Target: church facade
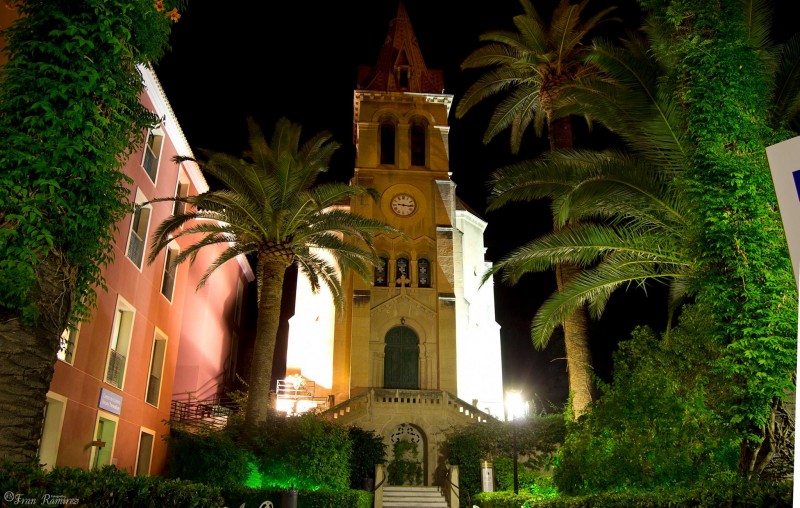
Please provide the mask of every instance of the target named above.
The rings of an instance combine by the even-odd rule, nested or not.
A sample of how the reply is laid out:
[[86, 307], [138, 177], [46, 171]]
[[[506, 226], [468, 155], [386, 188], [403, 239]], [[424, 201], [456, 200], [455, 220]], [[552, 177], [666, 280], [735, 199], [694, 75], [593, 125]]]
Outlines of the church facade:
[[389, 463], [411, 447], [419, 467], [417, 477], [394, 482], [434, 486], [445, 468], [441, 447], [445, 432], [453, 425], [479, 424], [490, 418], [503, 418], [503, 392], [499, 326], [495, 320], [492, 279], [481, 285], [481, 277], [492, 264], [486, 261], [483, 234], [488, 223], [458, 198], [449, 165], [448, 122], [453, 96], [443, 93], [443, 72], [427, 68], [407, 13], [401, 1], [375, 66], [359, 68], [358, 87], [354, 93], [353, 131], [356, 159], [352, 183], [376, 190], [381, 199], [358, 198], [346, 206], [355, 213], [389, 222], [405, 235], [377, 237], [374, 246], [382, 260], [369, 281], [345, 274], [346, 299], [343, 312], [336, 314], [330, 294], [323, 290], [315, 294], [301, 274], [297, 287], [295, 313], [290, 320], [286, 368], [287, 380], [293, 379], [293, 390], [286, 391], [287, 381], [279, 382], [277, 407], [289, 413], [300, 411], [297, 397], [282, 398], [282, 393], [298, 393], [311, 386], [306, 403], [324, 410], [322, 416], [379, 433], [387, 445]]

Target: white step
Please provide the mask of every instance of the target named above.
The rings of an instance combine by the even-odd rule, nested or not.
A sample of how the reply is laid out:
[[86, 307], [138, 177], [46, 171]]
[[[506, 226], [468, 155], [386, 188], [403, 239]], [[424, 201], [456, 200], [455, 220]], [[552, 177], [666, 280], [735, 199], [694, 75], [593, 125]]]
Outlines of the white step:
[[383, 508], [449, 508], [444, 497], [437, 487], [415, 487], [385, 486], [383, 489]]

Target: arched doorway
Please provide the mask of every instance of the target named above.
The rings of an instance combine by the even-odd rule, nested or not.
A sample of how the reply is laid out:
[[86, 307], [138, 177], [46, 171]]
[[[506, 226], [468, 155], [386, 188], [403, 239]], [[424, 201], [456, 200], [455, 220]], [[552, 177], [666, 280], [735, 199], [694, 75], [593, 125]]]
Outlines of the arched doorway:
[[402, 423], [393, 429], [389, 437], [391, 445], [390, 458], [387, 468], [389, 484], [395, 486], [407, 485], [414, 486], [425, 485], [426, 440], [420, 429], [409, 423]]
[[384, 388], [419, 389], [419, 340], [417, 334], [410, 328], [404, 325], [390, 329], [385, 338]]

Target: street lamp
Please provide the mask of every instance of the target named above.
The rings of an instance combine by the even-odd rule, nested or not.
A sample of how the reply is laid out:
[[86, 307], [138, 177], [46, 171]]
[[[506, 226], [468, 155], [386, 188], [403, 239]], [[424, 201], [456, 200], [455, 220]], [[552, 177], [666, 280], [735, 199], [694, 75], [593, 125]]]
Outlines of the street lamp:
[[506, 410], [506, 420], [511, 422], [512, 434], [513, 471], [514, 493], [518, 494], [519, 487], [518, 476], [518, 466], [517, 433], [515, 421], [525, 417], [527, 405], [523, 399], [520, 390], [511, 390], [506, 392], [505, 402]]

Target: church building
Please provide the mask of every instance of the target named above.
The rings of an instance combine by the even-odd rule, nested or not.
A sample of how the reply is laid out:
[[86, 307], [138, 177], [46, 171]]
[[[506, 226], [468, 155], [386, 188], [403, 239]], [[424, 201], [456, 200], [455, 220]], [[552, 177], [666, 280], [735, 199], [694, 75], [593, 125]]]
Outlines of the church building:
[[290, 320], [285, 380], [278, 381], [277, 409], [290, 414], [314, 408], [325, 417], [376, 432], [385, 439], [389, 464], [398, 450], [416, 446], [419, 476], [406, 482], [417, 485], [436, 485], [445, 468], [441, 447], [445, 431], [454, 425], [480, 424], [491, 418], [503, 418], [503, 394], [500, 329], [495, 319], [493, 280], [481, 285], [481, 277], [492, 264], [486, 261], [483, 235], [488, 223], [458, 198], [449, 165], [448, 120], [454, 96], [444, 93], [443, 72], [427, 68], [404, 5], [401, 1], [374, 66], [360, 68], [354, 98], [353, 137], [357, 153], [352, 183], [378, 191], [380, 201], [360, 197], [349, 203], [350, 211], [387, 222], [404, 232], [404, 236], [379, 236], [374, 244], [382, 260], [369, 282], [347, 273], [343, 281], [346, 294], [344, 311], [337, 314], [331, 297], [324, 288], [315, 294], [301, 274], [298, 281], [294, 316]]

